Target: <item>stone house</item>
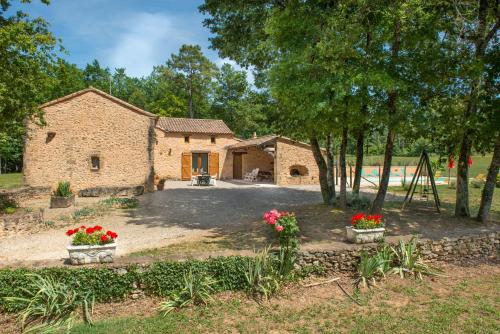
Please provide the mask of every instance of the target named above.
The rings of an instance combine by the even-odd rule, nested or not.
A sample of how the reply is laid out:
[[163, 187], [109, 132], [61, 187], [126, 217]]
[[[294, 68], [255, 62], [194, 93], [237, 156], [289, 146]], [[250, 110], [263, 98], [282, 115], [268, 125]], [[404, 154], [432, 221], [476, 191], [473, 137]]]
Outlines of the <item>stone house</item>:
[[194, 119], [159, 117], [94, 88], [91, 87], [41, 105], [46, 125], [42, 126], [28, 121], [24, 155], [24, 178], [26, 186], [55, 187], [59, 181], [70, 180], [75, 191], [83, 191], [96, 188], [103, 189], [142, 187], [152, 192], [154, 177], [177, 180], [190, 180], [192, 176], [206, 173], [221, 179], [241, 179], [255, 168], [259, 168], [259, 179], [280, 185], [297, 184], [315, 184], [319, 182], [318, 171], [310, 146], [284, 137], [271, 135], [245, 140], [238, 139], [222, 120]]

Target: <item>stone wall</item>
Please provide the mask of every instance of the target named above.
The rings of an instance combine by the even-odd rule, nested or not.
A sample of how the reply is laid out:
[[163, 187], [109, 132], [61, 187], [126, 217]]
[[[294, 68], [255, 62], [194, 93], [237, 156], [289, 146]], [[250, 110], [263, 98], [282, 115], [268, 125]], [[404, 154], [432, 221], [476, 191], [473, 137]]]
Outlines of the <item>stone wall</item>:
[[[276, 157], [275, 180], [278, 185], [289, 185], [312, 184], [319, 184], [319, 170], [316, 163], [310, 146], [306, 144], [278, 139], [276, 146], [276, 151], [277, 157]], [[290, 176], [290, 167], [297, 165], [307, 168], [308, 173], [304, 176]]]
[[23, 187], [19, 188], [5, 190], [0, 190], [0, 199], [3, 198], [14, 200], [20, 207], [24, 205], [29, 201], [35, 199], [44, 199], [50, 197], [51, 189], [48, 187]]
[[[452, 262], [460, 262], [466, 260], [485, 258], [496, 258], [500, 249], [500, 232], [454, 238], [445, 238], [436, 241], [425, 239], [419, 240], [418, 246], [424, 259], [433, 262], [437, 261]], [[313, 250], [300, 252], [297, 264], [301, 266], [314, 264], [323, 266], [328, 272], [350, 272], [355, 271], [361, 252], [365, 251], [371, 254], [375, 252], [377, 244], [370, 244], [366, 245], [352, 245], [352, 248], [339, 250]]]
[[27, 232], [30, 233], [38, 232], [46, 226], [43, 219], [43, 209], [35, 210], [37, 211], [27, 212], [23, 209], [18, 209], [18, 211], [12, 214], [8, 214], [0, 215], [0, 237], [5, 237]]
[[[215, 135], [216, 142], [212, 145], [211, 140], [212, 135], [204, 134], [167, 133], [161, 129], [156, 129], [156, 142], [154, 162], [155, 164], [155, 173], [161, 178], [177, 180], [181, 180], [181, 160], [183, 152], [212, 152], [219, 153], [219, 174], [221, 179], [232, 178], [232, 155], [226, 156], [227, 152], [226, 147], [237, 142], [233, 135]], [[189, 143], [186, 143], [184, 137], [189, 135]]]
[[[46, 124], [43, 128], [30, 121], [25, 145], [24, 160], [24, 171], [25, 183], [30, 186], [55, 188], [59, 181], [69, 180], [74, 191], [95, 187], [133, 186], [146, 185], [151, 176], [153, 154], [147, 150], [153, 149], [149, 132], [155, 119], [150, 116], [112, 98], [91, 89], [47, 104], [43, 108]], [[100, 170], [91, 170], [91, 158], [94, 154], [100, 158]]]

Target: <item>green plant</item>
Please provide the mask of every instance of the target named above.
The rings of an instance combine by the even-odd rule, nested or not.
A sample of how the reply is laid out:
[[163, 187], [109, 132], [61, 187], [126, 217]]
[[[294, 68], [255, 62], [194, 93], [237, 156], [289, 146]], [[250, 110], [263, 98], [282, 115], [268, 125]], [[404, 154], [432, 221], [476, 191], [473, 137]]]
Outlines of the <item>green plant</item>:
[[97, 213], [96, 209], [89, 207], [83, 207], [83, 208], [76, 210], [73, 214], [73, 218], [76, 219], [87, 218], [85, 217], [95, 216]]
[[389, 272], [392, 267], [394, 259], [394, 254], [390, 246], [384, 244], [381, 248], [378, 249], [375, 255], [375, 257], [379, 262], [379, 271], [384, 277], [387, 272]]
[[363, 286], [367, 287], [368, 285], [375, 284], [375, 280], [377, 276], [381, 274], [381, 268], [383, 264], [381, 258], [374, 256], [369, 256], [366, 252], [362, 252], [360, 257], [360, 261], [357, 267], [358, 278], [356, 282], [356, 285], [362, 284]]
[[60, 181], [54, 193], [54, 196], [68, 198], [66, 197], [71, 197], [73, 194], [71, 190], [70, 183], [69, 181]]
[[5, 197], [1, 196], [3, 197], [0, 197], [0, 214], [4, 213], [9, 214], [11, 214], [15, 212], [18, 206], [16, 201], [13, 199], [12, 199]]
[[135, 208], [137, 207], [139, 203], [138, 199], [134, 197], [130, 198], [126, 198], [110, 197], [110, 198], [100, 201], [99, 204], [105, 207], [111, 208], [128, 209]]
[[43, 277], [37, 274], [27, 274], [28, 283], [26, 288], [21, 288], [25, 293], [25, 297], [19, 297], [13, 296], [4, 298], [8, 304], [13, 304], [13, 309], [19, 309], [18, 313], [18, 317], [23, 333], [50, 333], [58, 331], [65, 327], [68, 333], [73, 325], [76, 316], [79, 309], [82, 310], [83, 318], [87, 323], [91, 323], [91, 310], [94, 302], [94, 298], [89, 292], [85, 293], [78, 293], [64, 283], [58, 282], [49, 277]]
[[189, 270], [188, 274], [184, 273], [183, 280], [184, 284], [183, 288], [179, 291], [172, 293], [169, 300], [165, 301], [160, 304], [160, 310], [165, 315], [177, 308], [182, 308], [191, 305], [208, 304], [212, 299], [211, 295], [214, 291], [215, 280], [209, 276], [204, 276], [193, 274], [192, 270]]
[[313, 275], [320, 276], [324, 276], [326, 273], [325, 267], [322, 266], [317, 264], [310, 264], [308, 265], [303, 266], [298, 270], [296, 272], [296, 277], [303, 278], [309, 277], [309, 276]]
[[351, 219], [351, 225], [356, 229], [369, 229], [380, 228], [384, 227], [385, 224], [383, 220], [383, 216], [381, 215], [367, 215], [364, 213], [360, 213], [353, 215]]
[[115, 232], [109, 230], [105, 232], [101, 226], [97, 225], [93, 227], [86, 227], [82, 225], [82, 226], [72, 229], [67, 230], [66, 235], [69, 236], [73, 236], [72, 245], [76, 246], [81, 245], [104, 245], [108, 244], [113, 243], [118, 236]]
[[407, 244], [404, 240], [400, 240], [396, 248], [392, 247], [392, 250], [394, 254], [396, 264], [393, 270], [395, 273], [399, 274], [401, 278], [408, 276], [413, 276], [421, 280], [423, 275], [436, 275], [435, 270], [428, 265], [424, 263], [420, 255], [417, 245], [417, 239], [413, 237]]
[[349, 194], [348, 197], [348, 206], [355, 211], [368, 209], [371, 205], [371, 202], [369, 198], [363, 197], [362, 196]]
[[46, 220], [48, 221], [45, 221], [46, 226], [52, 227], [55, 226], [55, 222], [51, 220]]
[[273, 294], [278, 291], [280, 286], [279, 281], [279, 274], [274, 268], [272, 259], [269, 254], [269, 247], [268, 247], [255, 254], [255, 257], [247, 259], [247, 265], [245, 269], [245, 276], [247, 284], [247, 293], [255, 297], [262, 297], [266, 300]]

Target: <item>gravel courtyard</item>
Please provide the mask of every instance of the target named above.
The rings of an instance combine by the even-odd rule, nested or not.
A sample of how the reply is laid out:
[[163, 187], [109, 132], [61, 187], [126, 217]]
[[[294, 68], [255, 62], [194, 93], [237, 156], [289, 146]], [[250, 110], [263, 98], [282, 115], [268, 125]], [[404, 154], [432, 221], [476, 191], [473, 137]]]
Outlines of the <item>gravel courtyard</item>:
[[[265, 184], [247, 185], [219, 181], [217, 187], [191, 187], [185, 182], [167, 182], [165, 190], [139, 196], [140, 204], [136, 210], [113, 210], [110, 214], [90, 220], [87, 225], [98, 224], [119, 233], [117, 255], [123, 255], [145, 249], [165, 246], [183, 241], [192, 241], [236, 231], [260, 220], [263, 212], [275, 207], [282, 209], [291, 210], [298, 205], [321, 203], [321, 195], [317, 186], [286, 188]], [[0, 240], [0, 266], [27, 264], [37, 265], [62, 263], [67, 254], [66, 247], [70, 239], [64, 235], [65, 229], [49, 229], [36, 234], [15, 236]], [[88, 203], [92, 199], [77, 199], [81, 205]], [[51, 215], [55, 215], [57, 209], [46, 209]]]

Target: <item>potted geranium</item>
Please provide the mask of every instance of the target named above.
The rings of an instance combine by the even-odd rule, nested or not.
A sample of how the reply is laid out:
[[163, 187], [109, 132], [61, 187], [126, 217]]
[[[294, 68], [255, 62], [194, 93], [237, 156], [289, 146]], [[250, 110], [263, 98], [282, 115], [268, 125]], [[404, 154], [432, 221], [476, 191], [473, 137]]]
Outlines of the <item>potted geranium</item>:
[[74, 205], [75, 200], [75, 196], [70, 187], [70, 182], [66, 181], [63, 181], [58, 183], [56, 190], [52, 193], [50, 201], [50, 208], [66, 208]]
[[347, 240], [354, 243], [367, 243], [379, 241], [383, 239], [385, 228], [384, 229], [385, 224], [382, 215], [367, 215], [364, 213], [359, 213], [352, 216], [351, 221], [351, 226], [346, 226], [346, 232]]
[[118, 236], [116, 233], [110, 230], [105, 231], [101, 226], [97, 225], [93, 227], [81, 226], [67, 231], [66, 235], [72, 237], [72, 242], [67, 247], [69, 254], [71, 264], [76, 265], [92, 263], [108, 263], [113, 262], [113, 257], [116, 250], [116, 240]]

